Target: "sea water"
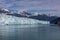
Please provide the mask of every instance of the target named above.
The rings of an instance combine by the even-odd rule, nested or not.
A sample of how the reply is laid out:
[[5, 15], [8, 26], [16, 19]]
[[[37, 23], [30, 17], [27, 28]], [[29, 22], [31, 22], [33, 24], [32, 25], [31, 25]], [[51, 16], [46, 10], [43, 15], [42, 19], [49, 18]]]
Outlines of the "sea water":
[[0, 40], [60, 40], [60, 27], [56, 25], [46, 25], [40, 24], [38, 25], [0, 25]]

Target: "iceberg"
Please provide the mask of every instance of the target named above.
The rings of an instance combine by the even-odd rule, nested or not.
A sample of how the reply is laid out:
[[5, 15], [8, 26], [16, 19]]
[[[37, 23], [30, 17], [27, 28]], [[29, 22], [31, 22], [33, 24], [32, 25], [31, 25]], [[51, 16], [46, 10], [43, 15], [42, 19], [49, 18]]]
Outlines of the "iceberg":
[[1, 25], [6, 24], [50, 24], [50, 22], [49, 21], [45, 21], [34, 19], [23, 17], [17, 17], [9, 15], [2, 14], [4, 15], [0, 15], [0, 25], [3, 24]]

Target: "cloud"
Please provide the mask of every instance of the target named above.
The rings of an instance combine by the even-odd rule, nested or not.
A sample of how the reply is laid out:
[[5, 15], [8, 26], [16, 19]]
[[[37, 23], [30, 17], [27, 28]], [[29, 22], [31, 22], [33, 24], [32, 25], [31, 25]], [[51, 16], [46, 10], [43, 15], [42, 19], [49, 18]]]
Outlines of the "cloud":
[[[8, 9], [23, 10], [23, 9], [27, 9], [28, 11], [30, 8], [32, 11], [34, 8], [35, 10], [41, 10], [44, 11], [44, 10], [47, 10], [49, 12], [50, 10], [52, 10], [51, 13], [55, 12], [57, 14], [57, 13], [59, 14], [60, 13], [60, 0], [0, 0], [0, 7], [3, 7], [3, 8], [8, 8]], [[57, 10], [56, 12], [54, 11], [53, 10]], [[43, 10], [42, 9], [43, 9]], [[49, 11], [48, 10], [49, 10]]]

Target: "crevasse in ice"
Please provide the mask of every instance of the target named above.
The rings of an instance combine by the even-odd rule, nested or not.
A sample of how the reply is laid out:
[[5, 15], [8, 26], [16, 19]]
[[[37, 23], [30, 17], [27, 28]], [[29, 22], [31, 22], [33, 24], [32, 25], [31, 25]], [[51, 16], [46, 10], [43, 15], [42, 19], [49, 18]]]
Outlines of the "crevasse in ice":
[[0, 15], [0, 24], [50, 24], [49, 21], [45, 21], [33, 19], [22, 17], [18, 17], [7, 15]]

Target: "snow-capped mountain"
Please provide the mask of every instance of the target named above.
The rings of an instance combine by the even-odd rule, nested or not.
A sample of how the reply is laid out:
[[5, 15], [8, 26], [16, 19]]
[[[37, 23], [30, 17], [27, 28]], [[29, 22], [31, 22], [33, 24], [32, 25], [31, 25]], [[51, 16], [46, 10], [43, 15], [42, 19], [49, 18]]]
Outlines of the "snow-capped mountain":
[[[32, 23], [33, 24], [33, 23], [39, 23], [39, 22], [42, 23], [42, 24], [46, 22], [47, 23], [48, 20], [49, 22], [56, 19], [56, 18], [59, 18], [55, 16], [48, 16], [49, 15], [43, 14], [42, 16], [41, 14], [38, 13], [29, 13], [25, 11], [17, 12], [17, 13], [11, 12], [9, 10], [6, 9], [0, 9], [0, 12], [1, 12], [3, 13], [6, 14], [6, 17], [4, 15], [0, 17], [2, 18], [3, 21], [2, 23], [6, 21], [8, 21], [10, 23], [11, 21], [16, 19], [16, 23], [22, 23], [20, 21], [23, 20], [23, 23], [27, 22], [28, 21], [28, 24], [29, 22], [34, 22]], [[38, 21], [36, 22], [37, 19]], [[6, 20], [7, 18], [8, 20]], [[25, 21], [25, 20], [27, 20]], [[18, 18], [18, 19], [17, 18]], [[10, 19], [11, 19], [11, 20]], [[9, 20], [10, 20], [10, 21]], [[33, 21], [32, 21], [33, 20]], [[17, 22], [18, 21], [18, 22]]]
[[19, 13], [20, 15], [28, 17], [32, 15], [31, 14], [25, 11], [23, 11]]
[[4, 8], [0, 8], [0, 12], [3, 13], [9, 13], [9, 10]]
[[53, 20], [57, 18], [56, 16], [49, 16], [45, 14], [40, 14], [36, 12], [37, 13], [29, 13], [25, 11], [22, 11], [18, 13], [11, 13], [13, 14], [10, 13], [6, 15], [10, 15], [18, 17], [26, 17], [34, 19], [41, 20], [49, 21]]

